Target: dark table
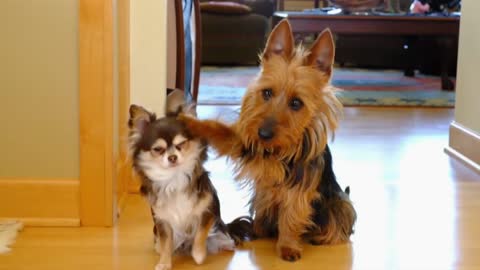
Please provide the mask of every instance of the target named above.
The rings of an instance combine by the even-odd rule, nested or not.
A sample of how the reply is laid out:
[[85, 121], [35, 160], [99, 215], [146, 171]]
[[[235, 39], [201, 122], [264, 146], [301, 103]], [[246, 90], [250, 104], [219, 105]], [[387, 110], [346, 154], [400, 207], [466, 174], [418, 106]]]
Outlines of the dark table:
[[[297, 37], [309, 33], [318, 33], [328, 27], [336, 34], [369, 35], [402, 36], [406, 37], [409, 42], [414, 43], [416, 37], [423, 37], [427, 36], [436, 37], [446, 52], [452, 48], [456, 40], [458, 40], [460, 16], [436, 16], [414, 15], [333, 15], [319, 12], [308, 12], [275, 12], [273, 16], [273, 24], [276, 25], [281, 19], [288, 19], [292, 27], [292, 31]], [[453, 82], [448, 77], [448, 66], [451, 61], [451, 53], [446, 53], [438, 57], [445, 57], [442, 60], [442, 89], [447, 90], [453, 90], [454, 86]], [[413, 67], [406, 67], [406, 75], [413, 75]], [[415, 56], [415, 53], [409, 53], [412, 60]], [[404, 46], [408, 49], [415, 46]]]

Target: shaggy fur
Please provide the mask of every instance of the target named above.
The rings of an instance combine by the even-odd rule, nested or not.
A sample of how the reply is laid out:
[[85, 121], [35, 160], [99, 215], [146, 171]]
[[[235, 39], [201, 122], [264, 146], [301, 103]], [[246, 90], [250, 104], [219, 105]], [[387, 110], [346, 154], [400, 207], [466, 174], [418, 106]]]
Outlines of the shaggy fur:
[[261, 58], [261, 70], [257, 78], [250, 84], [242, 102], [239, 118], [234, 124], [228, 125], [212, 120], [201, 121], [183, 116], [181, 117], [193, 134], [205, 138], [222, 155], [228, 156], [235, 164], [238, 179], [252, 185], [254, 193], [251, 203], [251, 211], [254, 216], [253, 230], [257, 237], [278, 237], [277, 251], [284, 260], [295, 261], [301, 257], [301, 239], [305, 240], [313, 244], [336, 244], [348, 242], [356, 219], [356, 213], [349, 199], [348, 192], [342, 190], [337, 182], [332, 169], [332, 158], [327, 143], [328, 136], [333, 134], [337, 126], [342, 107], [334, 94], [334, 89], [329, 83], [331, 77], [334, 58], [334, 44], [330, 30], [321, 33], [309, 51], [301, 46], [295, 48], [290, 25], [285, 19], [277, 25], [271, 34]]

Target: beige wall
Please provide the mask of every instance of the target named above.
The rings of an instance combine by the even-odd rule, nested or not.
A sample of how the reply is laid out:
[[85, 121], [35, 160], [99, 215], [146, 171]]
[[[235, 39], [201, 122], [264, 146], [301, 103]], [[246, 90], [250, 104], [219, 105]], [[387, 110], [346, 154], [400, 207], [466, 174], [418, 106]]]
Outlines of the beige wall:
[[462, 0], [462, 13], [460, 29], [459, 51], [456, 98], [455, 115], [455, 121], [465, 127], [480, 135], [480, 87], [479, 80], [480, 46], [480, 34], [479, 30], [480, 22], [480, 18], [478, 14], [480, 11], [480, 1], [476, 0]]
[[131, 70], [130, 99], [131, 103], [143, 106], [157, 113], [157, 115], [163, 115], [165, 106], [166, 71], [167, 31], [166, 0], [144, 0], [140, 1], [130, 1], [130, 66]]
[[78, 0], [0, 0], [0, 31], [1, 35], [0, 50], [0, 121], [1, 125], [0, 140], [0, 179], [24, 178], [61, 179], [79, 178], [78, 76]]

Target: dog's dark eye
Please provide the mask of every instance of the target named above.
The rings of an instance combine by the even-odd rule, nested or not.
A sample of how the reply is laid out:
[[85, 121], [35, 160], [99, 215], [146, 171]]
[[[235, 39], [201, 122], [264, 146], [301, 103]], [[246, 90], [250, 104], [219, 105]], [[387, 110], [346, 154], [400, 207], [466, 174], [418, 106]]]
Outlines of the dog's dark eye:
[[156, 153], [160, 155], [161, 155], [165, 153], [165, 149], [161, 147], [160, 147], [156, 146], [158, 147], [154, 147], [152, 150]]
[[262, 92], [262, 96], [265, 101], [266, 101], [270, 100], [273, 95], [272, 89], [263, 89]]
[[296, 111], [300, 110], [303, 106], [303, 102], [298, 98], [294, 98], [290, 101], [289, 105], [292, 110]]
[[180, 151], [185, 145], [187, 141], [185, 141], [181, 143], [176, 145], [177, 146], [175, 146], [178, 151]]

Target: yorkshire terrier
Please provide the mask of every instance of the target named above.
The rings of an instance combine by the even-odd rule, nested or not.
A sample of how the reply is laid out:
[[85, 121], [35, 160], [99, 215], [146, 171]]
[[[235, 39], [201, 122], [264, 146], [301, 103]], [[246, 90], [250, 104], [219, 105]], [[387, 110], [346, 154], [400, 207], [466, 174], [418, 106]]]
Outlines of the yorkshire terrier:
[[155, 249], [161, 256], [155, 270], [171, 270], [172, 256], [175, 251], [189, 251], [197, 264], [201, 264], [205, 259], [208, 251], [213, 252], [226, 249], [232, 250], [238, 242], [244, 239], [251, 225], [251, 221], [244, 218], [239, 218], [227, 225], [222, 221], [220, 213], [220, 204], [216, 191], [209, 178], [208, 172], [204, 169], [203, 164], [207, 158], [207, 145], [205, 140], [192, 135], [184, 124], [177, 119], [177, 114], [181, 112], [194, 112], [183, 105], [183, 93], [177, 89], [167, 97], [168, 112], [166, 117], [158, 118], [152, 113], [137, 105], [131, 105], [129, 122], [130, 132], [129, 140], [134, 169], [140, 177], [142, 183], [140, 191], [147, 199], [150, 205], [154, 223], [154, 237]]
[[342, 106], [335, 96], [335, 88], [330, 85], [334, 60], [335, 48], [331, 32], [328, 28], [320, 34], [310, 49], [306, 50], [302, 45], [295, 47], [291, 27], [287, 20], [283, 20], [274, 28], [260, 57], [262, 70], [249, 86], [243, 99], [238, 120], [230, 125], [212, 120], [199, 120], [183, 115], [179, 117], [186, 125], [190, 132], [207, 140], [217, 151], [220, 155], [226, 156], [235, 163], [237, 179], [242, 180], [252, 185], [254, 193], [250, 202], [254, 235], [258, 237], [278, 237], [276, 247], [279, 254], [284, 260], [295, 261], [301, 258], [302, 240], [315, 245], [348, 243], [356, 218], [356, 212], [349, 198], [349, 188], [342, 190], [336, 179], [332, 166], [332, 157], [327, 142], [328, 136], [333, 134], [337, 127], [338, 119], [342, 112]]

